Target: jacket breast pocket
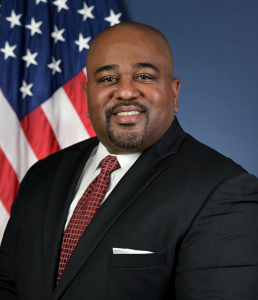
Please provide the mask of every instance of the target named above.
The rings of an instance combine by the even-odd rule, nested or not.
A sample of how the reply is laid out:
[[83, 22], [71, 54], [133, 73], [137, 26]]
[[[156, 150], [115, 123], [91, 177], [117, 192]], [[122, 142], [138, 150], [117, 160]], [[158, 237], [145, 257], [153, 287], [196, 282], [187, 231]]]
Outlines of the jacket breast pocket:
[[147, 254], [111, 254], [110, 265], [111, 268], [142, 268], [155, 267], [168, 264], [167, 263], [167, 251], [161, 251], [163, 252], [159, 252]]

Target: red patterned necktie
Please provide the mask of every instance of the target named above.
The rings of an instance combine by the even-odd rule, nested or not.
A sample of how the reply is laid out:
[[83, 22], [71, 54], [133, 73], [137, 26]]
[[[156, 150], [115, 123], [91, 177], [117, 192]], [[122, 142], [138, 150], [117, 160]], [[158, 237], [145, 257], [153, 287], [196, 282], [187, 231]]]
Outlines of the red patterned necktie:
[[59, 265], [57, 283], [61, 277], [66, 265], [80, 238], [86, 228], [96, 213], [105, 195], [108, 186], [110, 173], [120, 167], [119, 163], [116, 157], [109, 155], [103, 159], [100, 163], [101, 167], [101, 171], [99, 175], [92, 181], [84, 193], [76, 206], [72, 216], [64, 233], [62, 243]]

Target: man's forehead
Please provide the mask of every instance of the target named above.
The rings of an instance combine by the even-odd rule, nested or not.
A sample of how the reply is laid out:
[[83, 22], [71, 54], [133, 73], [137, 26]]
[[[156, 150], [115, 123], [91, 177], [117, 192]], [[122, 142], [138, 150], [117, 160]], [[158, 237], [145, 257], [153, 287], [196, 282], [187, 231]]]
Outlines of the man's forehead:
[[90, 55], [100, 51], [104, 53], [106, 49], [112, 48], [112, 50], [117, 52], [124, 51], [123, 47], [130, 47], [130, 51], [134, 51], [134, 47], [141, 48], [139, 47], [153, 49], [159, 48], [160, 43], [154, 34], [150, 33], [149, 34], [141, 32], [135, 31], [130, 31], [126, 32], [117, 30], [113, 32], [106, 32], [95, 41], [91, 44], [90, 49], [88, 54]]
[[[130, 48], [130, 55], [141, 56], [148, 53], [152, 56], [159, 56], [166, 60], [169, 65], [173, 65], [171, 49], [165, 37], [157, 30], [151, 27], [142, 24], [131, 22], [124, 22], [109, 28], [103, 31], [92, 41], [87, 58], [87, 70], [90, 65], [98, 63], [102, 59], [107, 58], [107, 56], [114, 58], [114, 60], [109, 62], [108, 64], [117, 64], [117, 61], [115, 60], [117, 53], [121, 58], [121, 54], [125, 51]], [[133, 63], [143, 63], [145, 62], [141, 57], [140, 60]]]

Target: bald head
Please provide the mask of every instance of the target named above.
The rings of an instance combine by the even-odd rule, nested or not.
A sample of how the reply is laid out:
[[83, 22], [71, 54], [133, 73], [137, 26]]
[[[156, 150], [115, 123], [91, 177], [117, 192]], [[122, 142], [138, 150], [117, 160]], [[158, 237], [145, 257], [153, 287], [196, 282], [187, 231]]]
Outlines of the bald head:
[[171, 77], [173, 77], [173, 63], [172, 52], [169, 44], [166, 38], [161, 32], [154, 28], [150, 26], [135, 22], [123, 22], [106, 29], [101, 32], [95, 37], [91, 43], [90, 48], [88, 52], [86, 65], [87, 71], [89, 68], [92, 60], [97, 59], [97, 54], [101, 48], [104, 52], [106, 46], [112, 43], [114, 46], [126, 41], [132, 45], [144, 44], [145, 43], [147, 47], [151, 47], [166, 59], [167, 65], [170, 69]]

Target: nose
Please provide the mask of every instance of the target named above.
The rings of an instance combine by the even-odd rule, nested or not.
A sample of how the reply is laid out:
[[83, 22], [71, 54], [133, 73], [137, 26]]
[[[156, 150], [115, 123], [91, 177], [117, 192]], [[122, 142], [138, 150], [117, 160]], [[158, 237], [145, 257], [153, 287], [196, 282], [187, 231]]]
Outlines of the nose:
[[140, 94], [139, 90], [137, 89], [136, 82], [129, 76], [121, 76], [120, 80], [119, 81], [116, 85], [116, 89], [114, 93], [114, 98], [118, 99], [119, 100], [129, 100], [138, 98]]

